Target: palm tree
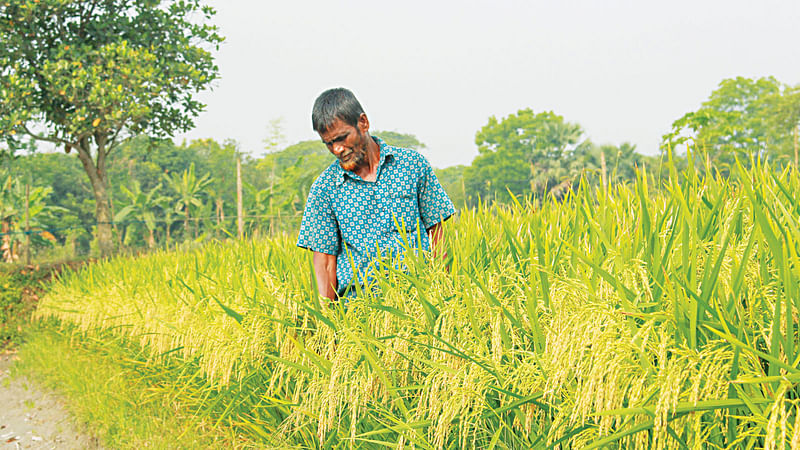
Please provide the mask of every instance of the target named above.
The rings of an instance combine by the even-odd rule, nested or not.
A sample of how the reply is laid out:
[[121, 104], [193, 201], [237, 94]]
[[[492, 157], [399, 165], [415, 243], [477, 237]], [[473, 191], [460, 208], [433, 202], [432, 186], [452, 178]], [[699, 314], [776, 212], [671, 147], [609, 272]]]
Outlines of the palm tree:
[[[155, 238], [154, 233], [156, 226], [156, 219], [154, 210], [160, 206], [158, 201], [159, 197], [157, 196], [163, 185], [159, 184], [145, 194], [141, 189], [141, 184], [134, 179], [133, 188], [129, 190], [126, 186], [121, 186], [122, 193], [128, 198], [129, 203], [120, 210], [114, 217], [114, 222], [119, 222], [123, 221], [130, 216], [136, 217], [143, 222], [148, 232], [147, 243], [150, 248], [155, 247]], [[125, 239], [128, 240], [132, 236], [132, 232], [139, 223], [131, 223], [125, 229]]]
[[538, 147], [544, 147], [547, 151], [549, 157], [559, 159], [563, 158], [565, 153], [569, 147], [578, 143], [583, 133], [583, 131], [580, 125], [567, 122], [559, 121], [555, 122], [544, 123], [542, 136], [537, 136]]
[[215, 220], [210, 227], [214, 233], [214, 237], [218, 237], [222, 234], [228, 234], [225, 224], [226, 218], [224, 208], [224, 198], [221, 190], [213, 188], [206, 189], [207, 198], [212, 201], [204, 208], [203, 216], [209, 217], [213, 216]]
[[174, 205], [174, 199], [167, 196], [160, 196], [156, 201], [156, 203], [162, 211], [162, 220], [165, 224], [165, 244], [168, 248], [171, 238], [171, 228], [178, 218]]
[[269, 232], [272, 233], [274, 223], [271, 217], [272, 213], [273, 195], [273, 186], [263, 189], [258, 189], [254, 186], [245, 182], [243, 186], [247, 195], [245, 197], [246, 205], [245, 207], [246, 215], [256, 219], [255, 222], [260, 223], [265, 217], [270, 217], [270, 225]]
[[[165, 174], [164, 178], [177, 195], [177, 199], [174, 206], [176, 211], [180, 211], [184, 217], [184, 231], [187, 238], [189, 235], [189, 222], [191, 219], [191, 206], [198, 208], [202, 207], [202, 196], [204, 188], [211, 183], [210, 174], [206, 174], [199, 178], [195, 174], [195, 167], [193, 162], [188, 170], [184, 170], [180, 175], [176, 174], [169, 175]], [[197, 236], [197, 223], [195, 223], [194, 235]]]
[[569, 185], [572, 174], [569, 165], [572, 155], [569, 149], [579, 143], [583, 131], [580, 125], [559, 120], [553, 120], [542, 124], [540, 131], [532, 138], [529, 154], [529, 162], [531, 170], [531, 191], [536, 192], [540, 191], [544, 197], [553, 189], [555, 196], [561, 196]]
[[640, 157], [635, 151], [636, 145], [627, 142], [623, 142], [619, 147], [615, 159], [611, 159], [614, 161], [614, 166], [612, 172], [615, 180], [632, 180], [636, 178], [635, 169], [638, 163], [640, 165]]

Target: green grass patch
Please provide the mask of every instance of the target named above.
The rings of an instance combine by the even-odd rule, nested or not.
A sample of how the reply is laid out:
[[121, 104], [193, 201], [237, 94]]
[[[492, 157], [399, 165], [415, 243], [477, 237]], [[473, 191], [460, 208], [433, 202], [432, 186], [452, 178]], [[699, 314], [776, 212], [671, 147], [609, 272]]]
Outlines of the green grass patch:
[[140, 350], [121, 339], [102, 334], [93, 337], [69, 330], [60, 330], [53, 321], [29, 328], [19, 352], [20, 359], [14, 367], [15, 374], [22, 374], [63, 395], [71, 413], [109, 448], [240, 448], [251, 447], [248, 441], [238, 436], [233, 429], [225, 424], [216, 423], [200, 415], [204, 399], [191, 396], [200, 381], [188, 379], [180, 374], [193, 372], [190, 368], [195, 363], [163, 358], [157, 362], [147, 362]]

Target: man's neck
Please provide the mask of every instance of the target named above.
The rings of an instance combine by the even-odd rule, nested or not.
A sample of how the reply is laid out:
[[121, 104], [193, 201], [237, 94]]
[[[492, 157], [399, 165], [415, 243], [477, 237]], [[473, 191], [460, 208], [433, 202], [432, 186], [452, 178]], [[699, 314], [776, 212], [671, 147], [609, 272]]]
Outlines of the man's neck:
[[366, 163], [363, 167], [357, 168], [354, 172], [360, 177], [366, 181], [375, 181], [377, 177], [377, 170], [380, 160], [380, 146], [370, 137], [368, 137], [367, 154], [367, 159]]

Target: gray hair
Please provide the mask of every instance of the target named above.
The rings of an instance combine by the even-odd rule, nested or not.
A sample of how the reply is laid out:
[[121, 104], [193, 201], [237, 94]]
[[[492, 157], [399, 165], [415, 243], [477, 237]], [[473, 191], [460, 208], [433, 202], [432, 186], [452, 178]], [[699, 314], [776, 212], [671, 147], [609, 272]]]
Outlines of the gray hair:
[[344, 88], [333, 88], [326, 91], [319, 95], [315, 101], [312, 111], [312, 127], [318, 133], [323, 133], [338, 119], [349, 125], [356, 127], [361, 114], [363, 114], [364, 110], [352, 92]]

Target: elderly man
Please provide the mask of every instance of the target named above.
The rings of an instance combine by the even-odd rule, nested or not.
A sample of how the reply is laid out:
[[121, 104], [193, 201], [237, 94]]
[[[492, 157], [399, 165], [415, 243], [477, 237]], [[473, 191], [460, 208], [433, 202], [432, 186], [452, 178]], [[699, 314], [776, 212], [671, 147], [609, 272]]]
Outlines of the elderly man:
[[316, 99], [312, 113], [312, 125], [336, 160], [314, 182], [309, 193], [302, 221], [297, 245], [313, 251], [313, 265], [320, 294], [332, 300], [354, 294], [356, 285], [364, 286], [368, 282], [377, 257], [397, 256], [404, 249], [403, 235], [414, 249], [434, 250], [442, 237], [442, 222], [454, 214], [455, 208], [437, 179], [428, 161], [416, 151], [392, 146], [369, 134], [369, 120], [352, 92], [342, 87], [325, 91]]

